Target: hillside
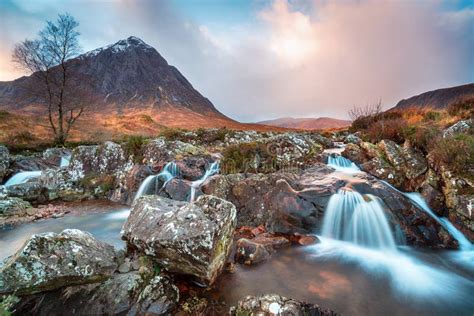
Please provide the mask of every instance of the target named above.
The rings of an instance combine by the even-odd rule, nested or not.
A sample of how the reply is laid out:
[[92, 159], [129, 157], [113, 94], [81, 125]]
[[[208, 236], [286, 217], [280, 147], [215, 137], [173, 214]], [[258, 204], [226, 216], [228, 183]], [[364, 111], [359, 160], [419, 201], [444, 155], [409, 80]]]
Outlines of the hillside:
[[452, 104], [471, 98], [474, 98], [474, 83], [464, 85], [447, 88], [439, 89], [423, 93], [419, 95], [404, 99], [398, 102], [394, 108], [399, 109], [415, 107], [421, 107], [442, 109], [447, 107]]
[[279, 127], [296, 129], [309, 130], [323, 129], [334, 128], [340, 128], [349, 126], [351, 123], [350, 121], [325, 117], [315, 118], [280, 118], [272, 120], [261, 121], [257, 124], [262, 124]]

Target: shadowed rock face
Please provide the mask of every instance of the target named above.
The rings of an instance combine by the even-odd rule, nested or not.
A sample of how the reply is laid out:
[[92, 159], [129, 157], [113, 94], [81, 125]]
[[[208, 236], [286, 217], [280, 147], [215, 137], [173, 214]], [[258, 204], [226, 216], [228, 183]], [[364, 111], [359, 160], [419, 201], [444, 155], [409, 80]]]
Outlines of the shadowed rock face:
[[47, 233], [35, 235], [13, 256], [6, 261], [0, 272], [0, 294], [11, 293], [22, 295], [57, 289], [67, 285], [91, 283], [110, 278], [117, 266], [115, 251], [113, 247], [95, 239], [91, 234], [73, 229], [67, 229], [59, 234]]
[[129, 217], [123, 228], [123, 239], [127, 241], [128, 248], [133, 251], [146, 254], [155, 260], [169, 272], [174, 273], [193, 276], [199, 281], [206, 284], [212, 284], [221, 272], [231, 249], [233, 232], [236, 226], [236, 211], [234, 205], [217, 197], [209, 196], [201, 196], [193, 204], [168, 199], [157, 196], [144, 196], [136, 201]]

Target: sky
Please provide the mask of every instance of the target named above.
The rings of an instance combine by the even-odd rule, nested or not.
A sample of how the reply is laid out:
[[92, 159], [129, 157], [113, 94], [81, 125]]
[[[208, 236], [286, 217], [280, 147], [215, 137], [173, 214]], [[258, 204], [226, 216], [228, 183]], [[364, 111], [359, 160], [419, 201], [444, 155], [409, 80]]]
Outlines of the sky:
[[178, 68], [197, 90], [210, 99], [219, 110], [232, 118], [245, 122], [252, 122], [280, 117], [322, 117], [348, 118], [347, 112], [350, 108], [381, 101], [385, 108], [393, 107], [399, 100], [430, 90], [474, 82], [474, 0], [430, 1], [402, 0], [398, 1], [370, 0], [168, 0], [0, 0], [0, 81], [12, 80], [26, 74], [12, 63], [11, 55], [14, 44], [26, 38], [34, 38], [47, 20], [54, 20], [58, 13], [68, 12], [79, 21], [80, 41], [84, 52], [113, 43], [132, 35], [140, 38], [157, 49], [168, 62]]

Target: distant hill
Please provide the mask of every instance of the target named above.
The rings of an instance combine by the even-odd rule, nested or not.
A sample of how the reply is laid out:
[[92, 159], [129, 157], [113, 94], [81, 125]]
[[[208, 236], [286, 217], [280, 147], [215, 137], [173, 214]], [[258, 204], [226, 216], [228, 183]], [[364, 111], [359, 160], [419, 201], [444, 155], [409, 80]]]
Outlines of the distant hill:
[[404, 99], [398, 102], [394, 108], [399, 109], [415, 107], [428, 107], [440, 109], [445, 108], [454, 103], [470, 98], [474, 98], [474, 83], [464, 85], [447, 88], [439, 89], [423, 93], [419, 95]]
[[332, 128], [341, 128], [346, 127], [351, 125], [351, 121], [347, 120], [336, 119], [327, 117], [313, 118], [293, 118], [288, 117], [284, 118], [280, 118], [272, 120], [261, 121], [257, 124], [261, 124], [286, 128], [300, 129], [307, 130], [325, 129]]

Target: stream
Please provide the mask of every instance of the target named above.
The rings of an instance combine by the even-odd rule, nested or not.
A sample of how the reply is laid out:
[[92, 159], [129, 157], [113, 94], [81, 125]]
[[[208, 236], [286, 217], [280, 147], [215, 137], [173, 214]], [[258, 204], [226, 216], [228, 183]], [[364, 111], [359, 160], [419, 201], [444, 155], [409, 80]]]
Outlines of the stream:
[[[334, 195], [327, 209], [320, 243], [310, 246], [292, 247], [278, 251], [266, 262], [253, 266], [237, 265], [235, 273], [224, 273], [208, 293], [213, 298], [222, 300], [228, 305], [234, 305], [245, 296], [274, 293], [320, 305], [346, 315], [474, 315], [474, 248], [466, 244], [462, 250], [438, 251], [417, 249], [395, 243], [379, 207], [376, 196], [367, 202], [356, 192], [342, 192]], [[22, 225], [13, 229], [0, 231], [0, 261], [14, 254], [32, 234], [52, 231], [59, 232], [66, 228], [75, 228], [90, 232], [97, 238], [122, 249], [125, 243], [120, 238], [120, 229], [130, 213], [126, 206], [95, 201], [60, 218], [52, 218]], [[335, 210], [344, 209], [339, 206], [354, 202], [352, 229], [341, 232], [331, 228], [340, 221], [347, 220], [347, 216], [331, 215], [331, 203]], [[352, 173], [360, 171], [351, 161], [343, 161], [336, 168], [338, 172]], [[364, 217], [368, 212], [374, 216]], [[330, 159], [330, 164], [338, 162]]]

